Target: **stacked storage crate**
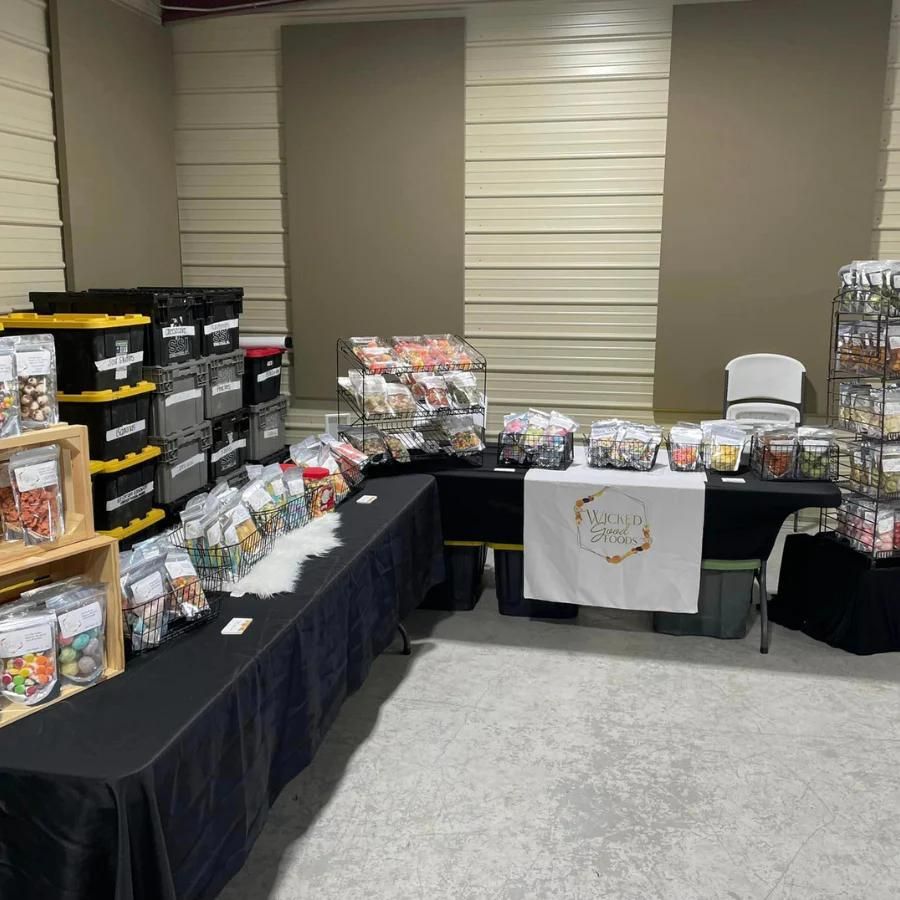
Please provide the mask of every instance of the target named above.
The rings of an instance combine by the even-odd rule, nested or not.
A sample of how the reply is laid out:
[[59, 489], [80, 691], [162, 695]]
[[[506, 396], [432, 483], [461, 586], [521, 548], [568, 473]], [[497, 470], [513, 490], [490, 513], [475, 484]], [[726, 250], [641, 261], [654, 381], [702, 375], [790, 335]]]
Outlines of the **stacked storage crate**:
[[249, 413], [249, 439], [248, 456], [251, 461], [265, 464], [284, 461], [287, 456], [285, 425], [288, 405], [288, 397], [280, 394], [281, 368], [283, 352], [282, 348], [254, 348], [246, 351], [244, 375], [244, 401]]
[[239, 317], [242, 311], [243, 291], [239, 288], [188, 288], [144, 287], [135, 289], [56, 293], [32, 293], [31, 300], [38, 312], [113, 311], [141, 314], [147, 323], [147, 349], [142, 376], [156, 388], [150, 402], [149, 423], [150, 443], [158, 449], [159, 457], [155, 477], [154, 499], [171, 520], [193, 494], [224, 478], [235, 477], [247, 460], [249, 413], [243, 406], [243, 352], [239, 347]]
[[162, 511], [153, 507], [154, 481], [159, 449], [150, 443], [149, 409], [155, 385], [143, 380], [146, 329], [151, 319], [141, 314], [110, 315], [102, 312], [55, 311], [47, 314], [11, 313], [1, 318], [7, 334], [50, 333], [54, 337], [58, 362], [57, 371], [60, 420], [86, 426], [88, 432], [95, 524], [99, 532], [124, 540], [144, 531], [162, 518]]

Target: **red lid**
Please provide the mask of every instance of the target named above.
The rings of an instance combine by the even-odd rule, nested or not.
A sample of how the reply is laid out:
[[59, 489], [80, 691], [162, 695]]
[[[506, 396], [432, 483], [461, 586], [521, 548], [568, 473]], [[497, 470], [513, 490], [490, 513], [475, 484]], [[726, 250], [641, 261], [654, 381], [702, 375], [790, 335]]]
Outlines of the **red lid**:
[[283, 353], [283, 348], [273, 347], [264, 347], [260, 348], [249, 348], [245, 349], [245, 356], [248, 358], [258, 358], [271, 356]]
[[316, 480], [329, 477], [330, 473], [328, 469], [323, 467], [308, 467], [303, 470], [304, 479], [311, 479]]

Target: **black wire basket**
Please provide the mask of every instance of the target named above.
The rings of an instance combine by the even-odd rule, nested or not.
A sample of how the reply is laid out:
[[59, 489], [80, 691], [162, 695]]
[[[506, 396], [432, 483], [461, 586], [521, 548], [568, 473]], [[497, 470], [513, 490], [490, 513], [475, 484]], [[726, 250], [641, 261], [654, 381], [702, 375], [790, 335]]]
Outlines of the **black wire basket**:
[[248, 574], [255, 564], [261, 560], [271, 549], [275, 535], [265, 533], [252, 520], [252, 529], [236, 543], [209, 547], [204, 538], [191, 538], [187, 537], [183, 526], [175, 529], [170, 535], [171, 544], [187, 551], [205, 590], [227, 590]]
[[205, 589], [199, 578], [192, 578], [172, 587], [159, 597], [139, 602], [123, 598], [123, 618], [126, 655], [130, 658], [161, 647], [218, 617], [224, 593], [220, 586], [216, 589]]
[[565, 470], [572, 464], [574, 457], [574, 435], [570, 432], [564, 435], [530, 435], [526, 433], [501, 432], [498, 437], [498, 465], [502, 467], [529, 467], [559, 470]]
[[669, 468], [673, 471], [680, 472], [692, 472], [703, 471], [705, 467], [702, 441], [695, 442], [679, 440], [675, 441], [668, 439], [667, 448]]
[[640, 471], [650, 471], [655, 467], [661, 440], [619, 439], [612, 437], [602, 437], [592, 438], [584, 435], [587, 461], [589, 467], [626, 469]]
[[750, 468], [762, 481], [832, 481], [838, 477], [840, 458], [838, 444], [824, 439], [776, 440], [769, 443], [754, 437], [751, 443]]

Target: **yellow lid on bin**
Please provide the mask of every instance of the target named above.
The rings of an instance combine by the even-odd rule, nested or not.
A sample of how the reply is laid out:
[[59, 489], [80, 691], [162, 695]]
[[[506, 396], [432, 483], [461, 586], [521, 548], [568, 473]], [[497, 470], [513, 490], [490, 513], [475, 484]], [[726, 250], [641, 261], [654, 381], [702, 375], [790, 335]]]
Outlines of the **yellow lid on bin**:
[[87, 403], [91, 404], [106, 403], [113, 401], [125, 399], [155, 391], [156, 385], [152, 382], [142, 381], [134, 385], [126, 386], [116, 389], [108, 389], [100, 391], [91, 391], [73, 394], [72, 393], [58, 392], [57, 397], [60, 402], [71, 403]]
[[38, 330], [52, 328], [78, 330], [94, 330], [148, 325], [151, 321], [150, 317], [138, 314], [112, 315], [97, 313], [68, 313], [42, 314], [30, 312], [13, 312], [0, 316], [0, 326]]
[[161, 509], [154, 508], [143, 518], [131, 520], [128, 525], [106, 531], [101, 531], [100, 533], [116, 539], [120, 541], [125, 540], [139, 533], [152, 525], [157, 523], [165, 518], [165, 512]]
[[90, 461], [90, 475], [101, 474], [113, 474], [148, 461], [161, 455], [161, 447], [154, 445], [149, 445], [142, 450], [128, 454], [124, 457], [105, 461]]

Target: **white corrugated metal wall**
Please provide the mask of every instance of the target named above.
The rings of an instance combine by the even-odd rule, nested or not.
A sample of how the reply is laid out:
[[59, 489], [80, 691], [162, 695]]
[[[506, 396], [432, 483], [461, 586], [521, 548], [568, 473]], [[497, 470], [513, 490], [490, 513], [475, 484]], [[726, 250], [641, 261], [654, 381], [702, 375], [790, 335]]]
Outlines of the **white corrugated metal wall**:
[[28, 307], [28, 291], [34, 289], [60, 289], [65, 287], [50, 74], [46, 3], [41, 0], [0, 0], [0, 310]]
[[900, 36], [900, 0], [894, 0], [885, 95], [879, 178], [876, 202], [876, 215], [872, 251], [872, 258], [889, 259], [900, 259], [900, 58], [898, 54], [898, 40]]
[[[489, 358], [492, 420], [512, 409], [533, 404], [559, 407], [585, 422], [601, 412], [651, 417], [672, 5], [668, 0], [595, 0], [440, 3], [410, 0], [385, 4], [356, 2], [175, 24], [178, 182], [185, 284], [243, 283], [248, 297], [242, 327], [251, 332], [279, 331], [290, 327], [280, 126], [280, 26], [285, 23], [355, 16], [466, 14], [467, 23], [466, 333]], [[320, 427], [322, 414], [296, 401], [289, 420], [294, 431]]]

